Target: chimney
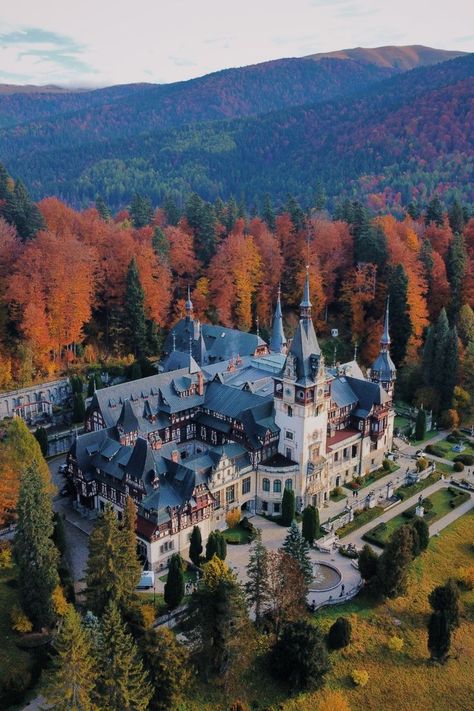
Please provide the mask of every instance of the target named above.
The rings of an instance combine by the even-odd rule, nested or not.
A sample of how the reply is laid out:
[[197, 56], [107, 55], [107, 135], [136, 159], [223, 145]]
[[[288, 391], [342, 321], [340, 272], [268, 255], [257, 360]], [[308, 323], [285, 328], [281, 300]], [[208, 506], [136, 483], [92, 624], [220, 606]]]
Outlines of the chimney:
[[197, 392], [199, 396], [203, 396], [204, 394], [204, 379], [203, 374], [201, 370], [199, 370], [197, 374], [198, 383], [197, 384]]

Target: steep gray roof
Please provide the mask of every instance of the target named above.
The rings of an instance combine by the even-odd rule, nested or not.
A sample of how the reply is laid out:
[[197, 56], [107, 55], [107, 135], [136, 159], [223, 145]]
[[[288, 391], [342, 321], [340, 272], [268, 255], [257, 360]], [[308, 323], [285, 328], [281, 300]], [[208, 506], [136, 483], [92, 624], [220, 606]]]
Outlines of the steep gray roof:
[[[191, 339], [192, 354], [198, 365], [203, 365], [208, 362], [213, 362], [227, 360], [238, 355], [243, 356], [249, 356], [254, 354], [258, 347], [266, 345], [262, 338], [255, 334], [243, 332], [238, 330], [209, 324], [200, 324], [196, 321], [184, 318], [175, 325], [166, 338], [163, 352], [171, 354], [174, 346], [176, 350], [189, 353], [190, 339]], [[175, 337], [173, 344], [173, 333]]]
[[262, 397], [243, 390], [214, 382], [207, 385], [204, 407], [212, 411], [234, 418], [238, 419], [243, 411], [259, 406], [262, 402]]
[[331, 384], [331, 399], [339, 408], [346, 407], [349, 405], [356, 405], [358, 401], [358, 397], [347, 381], [346, 377], [336, 377]]
[[287, 343], [284, 331], [281, 304], [280, 288], [278, 294], [275, 312], [273, 318], [272, 331], [270, 343], [270, 351], [277, 353], [281, 353], [284, 349]]
[[290, 354], [294, 359], [296, 374], [296, 379], [299, 384], [306, 385], [311, 384], [315, 379], [321, 356], [321, 352], [315, 331], [313, 323], [311, 318], [302, 318], [300, 321], [292, 342], [290, 350]]
[[130, 400], [126, 399], [123, 403], [120, 415], [117, 421], [117, 426], [121, 428], [125, 433], [136, 432], [139, 428], [139, 424], [138, 419], [133, 411], [133, 409]]
[[367, 417], [374, 405], [379, 405], [386, 404], [389, 398], [387, 393], [380, 384], [351, 377], [346, 378], [349, 385], [356, 395], [358, 400], [358, 407], [355, 414], [361, 417]]
[[191, 356], [189, 352], [184, 352], [175, 350], [171, 352], [167, 358], [161, 363], [163, 372], [169, 372], [182, 369], [187, 369], [190, 373], [195, 373], [199, 371], [199, 367], [195, 359]]
[[389, 351], [386, 351], [381, 351], [374, 362], [371, 369], [371, 377], [376, 379], [381, 382], [388, 382], [396, 379], [396, 368], [391, 358]]

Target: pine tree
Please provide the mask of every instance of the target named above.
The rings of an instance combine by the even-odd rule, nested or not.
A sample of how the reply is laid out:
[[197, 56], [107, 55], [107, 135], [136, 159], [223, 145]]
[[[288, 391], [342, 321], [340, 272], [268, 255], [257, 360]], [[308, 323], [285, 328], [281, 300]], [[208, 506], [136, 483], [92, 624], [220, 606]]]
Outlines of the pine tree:
[[180, 213], [173, 195], [167, 194], [164, 201], [163, 205], [163, 209], [165, 213], [167, 223], [173, 226], [177, 226], [180, 218]]
[[130, 207], [130, 214], [132, 219], [133, 225], [137, 230], [151, 223], [153, 216], [153, 211], [150, 199], [147, 197], [142, 196], [136, 192], [133, 196]]
[[269, 598], [268, 583], [268, 557], [267, 550], [262, 542], [261, 530], [257, 528], [257, 534], [251, 549], [249, 558], [249, 562], [246, 569], [248, 580], [245, 587], [248, 604], [255, 608], [255, 620], [258, 625], [265, 606]]
[[184, 578], [182, 566], [182, 560], [180, 554], [174, 554], [171, 558], [169, 565], [167, 579], [164, 590], [164, 599], [169, 608], [173, 609], [179, 606], [184, 596], [185, 589], [184, 586]]
[[227, 552], [227, 548], [225, 539], [221, 532], [217, 530], [211, 532], [208, 538], [206, 545], [206, 558], [209, 562], [216, 554], [221, 560], [225, 560]]
[[399, 264], [391, 270], [389, 277], [389, 288], [392, 344], [391, 352], [396, 368], [400, 365], [404, 359], [406, 354], [408, 341], [411, 335], [411, 324], [407, 300], [408, 282], [406, 274], [403, 265]]
[[199, 526], [194, 526], [191, 535], [190, 539], [189, 556], [194, 565], [199, 566], [201, 557], [203, 550], [201, 532]]
[[163, 231], [160, 227], [155, 227], [152, 238], [152, 246], [155, 253], [158, 258], [161, 262], [167, 263], [169, 262], [170, 252], [170, 243]]
[[330, 649], [340, 649], [348, 646], [351, 640], [352, 630], [350, 621], [346, 618], [339, 616], [330, 628], [328, 634], [328, 645]]
[[441, 394], [441, 409], [450, 409], [452, 405], [454, 389], [458, 380], [459, 363], [458, 342], [457, 328], [454, 326], [449, 332], [445, 350], [444, 367], [444, 376], [440, 381], [438, 386]]
[[215, 229], [216, 225], [216, 220], [213, 205], [206, 203], [195, 193], [190, 196], [186, 205], [185, 213], [189, 224], [193, 230], [195, 239], [195, 245], [197, 257], [207, 266], [215, 252], [217, 246]]
[[146, 711], [153, 692], [148, 679], [148, 675], [139, 656], [138, 651], [132, 637], [126, 630], [117, 605], [110, 600], [105, 609], [101, 625], [101, 644], [98, 656], [98, 681], [97, 685], [101, 707], [110, 711]]
[[136, 524], [137, 516], [136, 506], [131, 497], [127, 496], [125, 503], [122, 522], [120, 527], [118, 541], [118, 568], [122, 579], [121, 588], [121, 600], [123, 605], [127, 606], [137, 597], [135, 592], [141, 577], [141, 566], [137, 552]]
[[303, 538], [306, 540], [309, 546], [313, 546], [314, 542], [319, 537], [319, 530], [320, 526], [319, 513], [316, 507], [310, 505], [303, 510], [302, 531]]
[[177, 640], [173, 631], [165, 627], [160, 627], [147, 632], [142, 643], [143, 656], [153, 689], [153, 694], [149, 707], [150, 711], [166, 711], [178, 708], [183, 693], [190, 683], [192, 678], [192, 669], [190, 664], [189, 653], [186, 647]]
[[426, 413], [422, 407], [418, 411], [415, 424], [415, 439], [419, 441], [423, 440], [426, 434]]
[[271, 653], [271, 671], [276, 678], [286, 680], [292, 689], [300, 690], [309, 687], [317, 688], [322, 685], [324, 676], [329, 671], [330, 667], [328, 652], [320, 631], [313, 625], [305, 621], [300, 620], [284, 628], [282, 636], [277, 641]]
[[464, 214], [462, 206], [458, 198], [455, 198], [448, 212], [449, 223], [453, 234], [462, 234], [465, 224]]
[[82, 626], [80, 617], [72, 605], [68, 605], [67, 611], [63, 618], [62, 624], [54, 642], [54, 647], [57, 653], [53, 658], [52, 665], [43, 694], [48, 704], [58, 711], [95, 711], [94, 692], [97, 675], [95, 668], [95, 664], [88, 635]]
[[[7, 197], [9, 192], [9, 176], [4, 166], [0, 162], [0, 201], [4, 201]], [[0, 215], [2, 211], [0, 207]]]
[[18, 581], [21, 602], [23, 610], [36, 629], [50, 625], [54, 618], [51, 596], [59, 581], [57, 570], [58, 560], [58, 552], [52, 540], [54, 528], [51, 496], [47, 492], [45, 481], [41, 474], [37, 464], [34, 460], [25, 471], [21, 479], [20, 491], [17, 508], [18, 519], [15, 535], [14, 550], [19, 572]]
[[92, 374], [89, 378], [88, 382], [87, 393], [87, 397], [91, 397], [94, 395], [95, 389], [95, 378]]
[[126, 283], [125, 302], [125, 311], [127, 327], [126, 336], [126, 346], [130, 352], [134, 354], [136, 358], [141, 358], [147, 355], [147, 342], [146, 319], [144, 304], [145, 299], [135, 258], [132, 258], [128, 268]]
[[447, 622], [451, 631], [454, 631], [459, 625], [459, 589], [456, 583], [453, 579], [449, 579], [446, 584], [435, 587], [429, 595], [428, 599], [431, 606], [435, 612], [441, 612], [445, 613]]
[[439, 197], [435, 195], [428, 205], [425, 217], [425, 224], [428, 225], [433, 222], [438, 226], [443, 226], [444, 217], [443, 206]]
[[296, 232], [300, 231], [304, 229], [306, 224], [306, 218], [304, 212], [295, 197], [290, 195], [288, 198], [286, 206], [286, 210], [289, 214], [293, 225]]
[[226, 564], [215, 556], [210, 562], [204, 565], [203, 579], [197, 591], [193, 594], [189, 608], [188, 624], [190, 635], [199, 649], [204, 672], [227, 676], [231, 672], [236, 673], [248, 649], [248, 642], [251, 634], [244, 594], [241, 586]]
[[24, 242], [34, 238], [37, 232], [45, 228], [45, 224], [42, 216], [38, 208], [31, 200], [25, 186], [21, 181], [17, 181], [12, 192], [8, 191], [6, 198], [6, 202], [3, 208], [3, 215], [7, 222], [15, 226], [18, 234]]
[[418, 554], [422, 552], [427, 549], [429, 542], [429, 526], [424, 518], [415, 517], [415, 519], [412, 524], [415, 531], [416, 531], [418, 544]]
[[474, 312], [469, 304], [464, 304], [460, 309], [458, 321], [458, 326], [459, 336], [464, 346], [467, 347], [470, 341], [474, 341]]
[[285, 553], [295, 559], [299, 565], [306, 584], [308, 586], [313, 577], [312, 565], [309, 554], [309, 547], [307, 542], [303, 537], [295, 521], [294, 520], [291, 524], [284, 542], [282, 548]]
[[95, 202], [95, 207], [97, 211], [101, 217], [105, 222], [109, 222], [111, 218], [111, 212], [104, 199], [101, 195], [97, 195]]
[[295, 507], [295, 496], [294, 491], [289, 489], [285, 487], [283, 494], [282, 503], [282, 511], [281, 520], [282, 524], [286, 526], [290, 526], [295, 517], [296, 510]]
[[123, 577], [120, 568], [119, 552], [118, 548], [120, 536], [116, 514], [110, 505], [107, 505], [103, 513], [97, 518], [89, 539], [89, 553], [86, 570], [86, 594], [88, 607], [100, 617], [109, 601], [120, 602], [123, 596], [122, 591]]
[[387, 597], [394, 598], [404, 594], [406, 590], [409, 565], [413, 559], [413, 535], [411, 526], [407, 525], [403, 525], [393, 533], [379, 560], [378, 569], [378, 586], [380, 591]]
[[85, 418], [85, 406], [84, 399], [82, 393], [74, 393], [73, 398], [73, 413], [72, 411], [73, 422], [78, 423], [83, 423]]
[[437, 661], [442, 663], [446, 661], [451, 645], [451, 630], [445, 611], [438, 611], [431, 614], [428, 625], [428, 647], [432, 661]]
[[263, 199], [262, 213], [262, 217], [270, 231], [274, 232], [275, 228], [275, 214], [272, 203], [270, 195], [266, 193]]
[[378, 561], [378, 557], [370, 545], [365, 544], [358, 556], [358, 565], [359, 571], [364, 581], [367, 582], [375, 577], [377, 573]]
[[45, 457], [47, 456], [48, 448], [48, 438], [46, 429], [42, 427], [39, 427], [35, 430], [34, 435], [40, 446], [42, 455]]
[[451, 322], [456, 324], [463, 301], [463, 296], [464, 278], [467, 259], [464, 241], [462, 234], [456, 234], [449, 247], [446, 262], [446, 271], [451, 289], [451, 299], [449, 307], [449, 313]]
[[224, 219], [224, 225], [226, 229], [227, 235], [231, 232], [238, 218], [239, 210], [235, 198], [231, 196], [226, 205]]
[[319, 178], [316, 182], [315, 190], [314, 203], [315, 209], [319, 212], [325, 210], [327, 201], [327, 196], [322, 182]]

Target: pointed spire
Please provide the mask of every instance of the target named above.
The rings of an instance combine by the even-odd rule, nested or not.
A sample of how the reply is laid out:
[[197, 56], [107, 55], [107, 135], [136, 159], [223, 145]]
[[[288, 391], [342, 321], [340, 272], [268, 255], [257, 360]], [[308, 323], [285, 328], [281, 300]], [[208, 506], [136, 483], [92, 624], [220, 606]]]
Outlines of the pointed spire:
[[193, 338], [191, 334], [189, 337], [189, 353], [190, 357], [192, 357], [193, 343]]
[[387, 297], [386, 308], [385, 312], [384, 325], [384, 330], [381, 339], [381, 345], [386, 347], [390, 346], [391, 341], [389, 333], [389, 297]]
[[257, 314], [256, 319], [256, 334], [258, 338], [260, 336], [259, 325], [259, 318]]
[[309, 269], [309, 264], [306, 267], [306, 275], [304, 289], [303, 294], [303, 298], [300, 304], [300, 318], [311, 318], [311, 309], [312, 305], [310, 299], [310, 292]]
[[284, 351], [287, 343], [283, 327], [283, 323], [281, 305], [281, 286], [279, 283], [277, 295], [277, 301], [273, 320], [270, 344], [270, 350], [273, 352], [280, 353]]
[[185, 305], [186, 317], [190, 320], [192, 319], [193, 315], [193, 304], [191, 300], [190, 287], [188, 284], [187, 291], [187, 299], [185, 303]]
[[358, 344], [359, 343], [355, 342], [354, 347], [354, 354], [353, 359], [356, 363], [357, 362]]

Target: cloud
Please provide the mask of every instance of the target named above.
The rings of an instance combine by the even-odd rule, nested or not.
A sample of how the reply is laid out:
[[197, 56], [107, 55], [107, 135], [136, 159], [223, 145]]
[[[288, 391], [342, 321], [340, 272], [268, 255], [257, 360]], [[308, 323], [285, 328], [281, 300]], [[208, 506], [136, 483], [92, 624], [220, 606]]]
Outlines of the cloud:
[[[97, 72], [94, 68], [80, 58], [85, 50], [85, 46], [78, 43], [69, 36], [34, 27], [28, 27], [0, 34], [0, 48], [7, 54], [14, 53], [19, 66], [29, 63], [30, 58], [36, 64], [46, 64], [49, 71], [54, 72], [59, 69], [78, 74], [89, 74]], [[15, 72], [1, 72], [4, 76], [8, 74], [15, 74]]]
[[176, 66], [179, 67], [186, 67], [197, 66], [196, 62], [190, 59], [183, 57], [169, 56], [170, 61]]

